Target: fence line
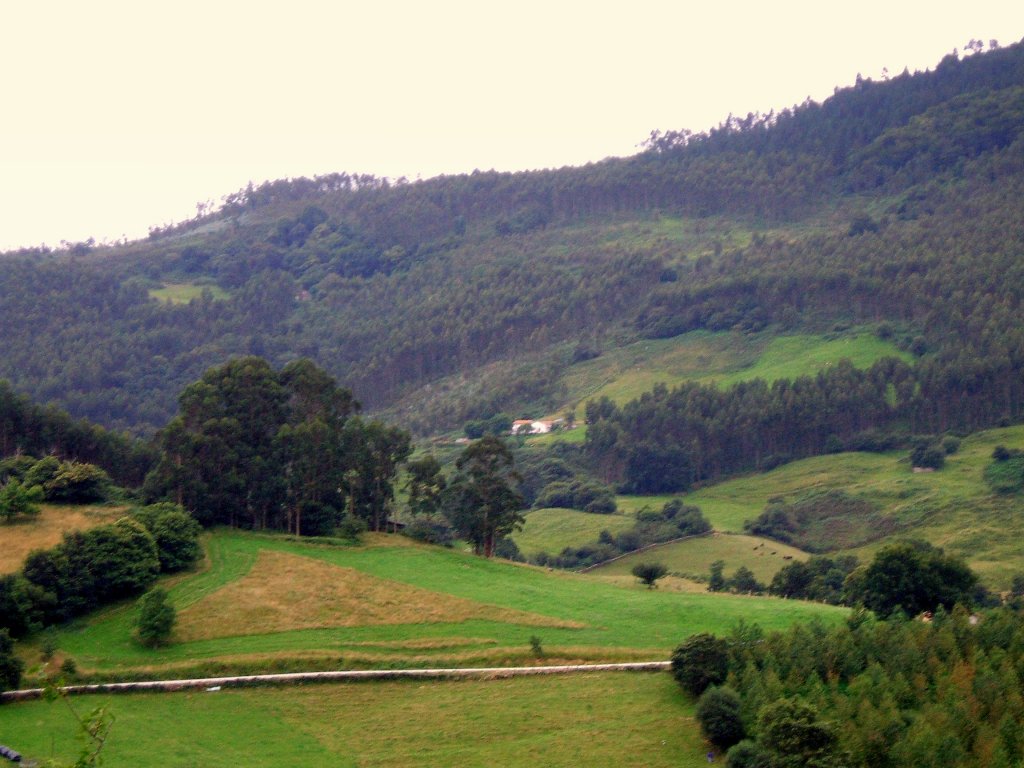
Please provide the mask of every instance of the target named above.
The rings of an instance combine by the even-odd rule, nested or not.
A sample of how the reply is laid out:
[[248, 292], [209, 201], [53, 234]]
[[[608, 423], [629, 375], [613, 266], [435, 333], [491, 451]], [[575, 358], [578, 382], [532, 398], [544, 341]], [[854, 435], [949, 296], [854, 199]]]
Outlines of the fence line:
[[[325, 682], [341, 682], [365, 680], [434, 679], [457, 679], [462, 678], [499, 679], [519, 676], [593, 672], [632, 671], [660, 671], [669, 669], [671, 662], [666, 661], [602, 664], [519, 667], [410, 669], [390, 670], [359, 670], [285, 673], [172, 680], [89, 684], [63, 686], [60, 691], [69, 695], [104, 693], [161, 692], [202, 689], [215, 691], [225, 687], [240, 687], [258, 685], [280, 685]], [[0, 701], [18, 701], [43, 697], [44, 689], [37, 688], [0, 693]]]

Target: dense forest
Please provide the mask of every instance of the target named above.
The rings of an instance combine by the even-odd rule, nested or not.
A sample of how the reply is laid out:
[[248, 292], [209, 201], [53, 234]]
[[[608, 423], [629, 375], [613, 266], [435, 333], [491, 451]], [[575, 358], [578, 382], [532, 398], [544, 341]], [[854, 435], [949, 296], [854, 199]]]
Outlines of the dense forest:
[[903, 616], [881, 622], [855, 612], [845, 625], [829, 629], [819, 625], [800, 625], [785, 633], [764, 633], [756, 627], [742, 626], [726, 639], [697, 634], [678, 648], [674, 659], [693, 661], [702, 674], [695, 676], [676, 669], [684, 688], [701, 695], [696, 714], [711, 742], [728, 753], [725, 764], [737, 768], [769, 766], [1014, 766], [1024, 757], [1020, 735], [1024, 713], [1020, 698], [1021, 614], [1004, 608], [971, 615], [959, 606], [951, 612], [939, 609], [931, 622], [910, 621]]
[[[102, 248], [83, 242], [61, 250], [6, 253], [0, 279], [0, 320], [9, 331], [0, 373], [18, 391], [118, 430], [150, 436], [174, 417], [177, 393], [209, 367], [241, 355], [262, 355], [274, 368], [308, 357], [334, 376], [373, 413], [389, 407], [403, 425], [427, 434], [525, 405], [557, 406], [557, 377], [577, 359], [573, 348], [673, 336], [696, 329], [780, 332], [869, 322], [916, 356], [912, 364], [885, 359], [866, 372], [841, 366], [812, 379], [718, 389], [694, 385], [657, 390], [624, 407], [598, 403], [589, 409], [588, 459], [593, 472], [630, 490], [668, 490], [797, 457], [885, 441], [887, 434], [938, 433], [1016, 421], [1024, 414], [1024, 341], [1019, 320], [1023, 292], [1024, 48], [971, 45], [964, 55], [949, 54], [931, 71], [857, 83], [820, 104], [808, 102], [774, 114], [729, 118], [708, 133], [655, 132], [638, 155], [574, 168], [524, 173], [479, 172], [412, 183], [344, 174], [250, 185], [190, 222], [155, 230], [147, 241]], [[667, 217], [684, 222], [695, 240], [688, 248], [656, 236], [638, 237], [627, 225]], [[443, 403], [429, 394], [442, 385], [449, 389], [498, 360], [522, 365]], [[153, 298], [153, 288], [181, 283], [202, 292], [181, 304]], [[709, 222], [741, 224], [754, 234], [748, 243], [719, 236]]]

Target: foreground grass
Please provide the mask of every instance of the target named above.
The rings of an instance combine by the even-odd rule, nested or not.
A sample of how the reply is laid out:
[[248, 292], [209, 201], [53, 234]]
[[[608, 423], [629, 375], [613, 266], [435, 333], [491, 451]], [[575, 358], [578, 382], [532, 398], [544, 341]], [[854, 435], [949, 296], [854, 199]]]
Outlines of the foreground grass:
[[[211, 768], [313, 765], [376, 767], [427, 766], [570, 766], [589, 765], [698, 766], [704, 764], [706, 749], [693, 718], [693, 707], [667, 673], [607, 673], [474, 681], [404, 681], [191, 693], [80, 698], [71, 703], [80, 710], [107, 703], [117, 718], [104, 757], [104, 766], [182, 768], [197, 766]], [[58, 703], [30, 702], [0, 707], [0, 731], [6, 744], [34, 759], [56, 757], [72, 759], [78, 748], [68, 713]]]
[[0, 524], [0, 541], [4, 542], [0, 548], [0, 575], [18, 571], [22, 566], [27, 555], [33, 550], [53, 547], [61, 541], [64, 533], [76, 530], [83, 530], [114, 521], [124, 514], [126, 507], [43, 504], [39, 516]]
[[[800, 602], [704, 594], [685, 594], [647, 590], [638, 584], [618, 585], [587, 576], [487, 560], [453, 550], [404, 544], [405, 539], [370, 539], [383, 545], [356, 547], [317, 546], [274, 537], [224, 531], [208, 539], [209, 564], [206, 570], [174, 583], [169, 594], [181, 614], [215, 615], [203, 608], [204, 600], [217, 602], [216, 626], [237, 628], [230, 633], [220, 630], [202, 633], [186, 622], [179, 641], [159, 650], [142, 649], [131, 637], [136, 614], [134, 604], [119, 605], [60, 631], [56, 639], [62, 655], [74, 658], [83, 674], [96, 678], [215, 674], [229, 669], [240, 672], [328, 668], [387, 668], [442, 665], [467, 666], [531, 663], [530, 637], [540, 636], [551, 662], [662, 659], [686, 636], [701, 631], [724, 633], [742, 619], [771, 629], [816, 617], [838, 622], [844, 611]], [[252, 614], [253, 602], [235, 591], [232, 601], [219, 598], [217, 593], [258, 575], [263, 551], [288, 554], [336, 568], [339, 582], [350, 570], [379, 581], [377, 587], [392, 585], [394, 594], [414, 594], [399, 587], [415, 587], [416, 606], [395, 606], [392, 623], [381, 623], [380, 610], [355, 623], [324, 608], [326, 603], [298, 595], [295, 600], [310, 612], [303, 623], [282, 623], [282, 613]], [[448, 615], [442, 607], [458, 603], [461, 612]], [[364, 599], [380, 601], [383, 593], [375, 588]]]

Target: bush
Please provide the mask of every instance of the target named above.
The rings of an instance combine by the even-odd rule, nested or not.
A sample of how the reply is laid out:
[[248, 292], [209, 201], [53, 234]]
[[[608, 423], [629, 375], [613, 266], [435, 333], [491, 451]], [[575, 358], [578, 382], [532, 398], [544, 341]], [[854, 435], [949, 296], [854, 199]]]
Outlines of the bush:
[[1003, 453], [993, 454], [994, 460], [985, 469], [983, 475], [986, 482], [995, 493], [1008, 494], [1016, 493], [1024, 489], [1024, 457], [1017, 452], [1011, 453], [1001, 446], [995, 450], [999, 452], [1001, 448]]
[[88, 463], [68, 462], [62, 464], [54, 476], [42, 485], [47, 500], [69, 503], [85, 503], [101, 501], [107, 498], [112, 483], [106, 472], [97, 466]]
[[770, 754], [751, 740], [744, 740], [731, 747], [726, 756], [726, 768], [774, 768], [774, 762]]
[[725, 681], [728, 671], [728, 647], [726, 641], [708, 633], [701, 633], [693, 635], [676, 648], [671, 657], [671, 663], [673, 675], [682, 688], [695, 697], [701, 695], [710, 685], [718, 685]]
[[138, 602], [139, 612], [137, 627], [137, 635], [140, 642], [147, 647], [157, 647], [166, 643], [170, 636], [176, 619], [176, 612], [174, 608], [168, 601], [167, 592], [161, 588], [157, 588], [145, 594]]
[[21, 574], [9, 574], [0, 577], [0, 629], [7, 629], [13, 637], [20, 637], [35, 629], [42, 622], [44, 607], [47, 601], [44, 591], [38, 586], [30, 582]]
[[928, 445], [920, 443], [913, 448], [910, 457], [912, 466], [916, 468], [927, 468], [937, 470], [943, 468], [945, 461], [946, 453], [938, 444], [932, 444]]
[[0, 520], [8, 522], [19, 516], [34, 517], [40, 512], [39, 505], [43, 500], [43, 490], [38, 486], [27, 486], [12, 477], [0, 490]]
[[708, 740], [720, 748], [727, 749], [740, 741], [745, 734], [741, 716], [741, 704], [739, 695], [730, 688], [710, 686], [701, 696], [696, 707], [696, 716]]
[[143, 524], [153, 537], [156, 544], [161, 573], [168, 573], [186, 569], [201, 556], [199, 537], [202, 529], [198, 522], [179, 505], [163, 502], [132, 511], [133, 518]]
[[20, 683], [22, 672], [24, 668], [23, 662], [14, 654], [14, 642], [6, 629], [0, 629], [0, 692], [17, 689]]
[[496, 541], [494, 548], [494, 556], [514, 562], [524, 562], [525, 560], [514, 540], [504, 535]]
[[765, 590], [765, 586], [758, 581], [751, 570], [745, 566], [740, 566], [728, 583], [729, 588], [735, 592], [743, 594], [762, 594]]
[[23, 479], [25, 485], [30, 486], [38, 486], [42, 487], [56, 476], [61, 467], [61, 462], [55, 456], [47, 456], [35, 462], [25, 473]]
[[300, 522], [300, 532], [302, 536], [329, 536], [333, 534], [339, 519], [339, 512], [333, 506], [310, 500], [304, 500], [299, 504]]
[[585, 512], [596, 514], [613, 514], [617, 509], [617, 505], [614, 497], [610, 492], [606, 495], [602, 495], [589, 502], [584, 509]]
[[664, 577], [668, 572], [666, 567], [660, 563], [639, 563], [632, 567], [631, 573], [636, 577], [650, 589], [656, 587], [656, 581]]
[[403, 529], [402, 533], [413, 540], [436, 545], [450, 547], [454, 540], [454, 535], [451, 527], [446, 518], [440, 515], [436, 517], [417, 517]]
[[360, 537], [367, 529], [367, 525], [365, 521], [358, 517], [346, 513], [338, 524], [335, 531], [339, 537], [349, 539], [353, 541], [358, 541]]

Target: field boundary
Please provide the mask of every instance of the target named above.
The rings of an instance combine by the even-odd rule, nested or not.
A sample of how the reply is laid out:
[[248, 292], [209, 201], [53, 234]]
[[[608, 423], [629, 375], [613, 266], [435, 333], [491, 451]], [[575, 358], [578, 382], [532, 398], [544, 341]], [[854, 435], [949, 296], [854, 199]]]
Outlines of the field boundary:
[[[432, 679], [499, 679], [522, 676], [594, 672], [638, 672], [667, 670], [672, 663], [668, 661], [517, 667], [374, 670], [356, 670], [286, 673], [155, 681], [108, 683], [63, 686], [59, 689], [62, 694], [73, 695], [106, 693], [167, 692], [201, 689], [213, 692], [226, 687], [242, 687], [260, 685], [281, 685], [328, 682], [345, 682], [369, 680]], [[0, 693], [0, 701], [21, 701], [42, 698], [45, 689], [35, 688]]]
[[714, 536], [718, 531], [712, 530], [704, 533], [685, 536], [662, 542], [647, 545], [638, 549], [627, 552], [613, 558], [588, 566], [577, 571], [579, 573], [587, 573], [605, 566], [624, 558], [658, 548], [688, 540]]

